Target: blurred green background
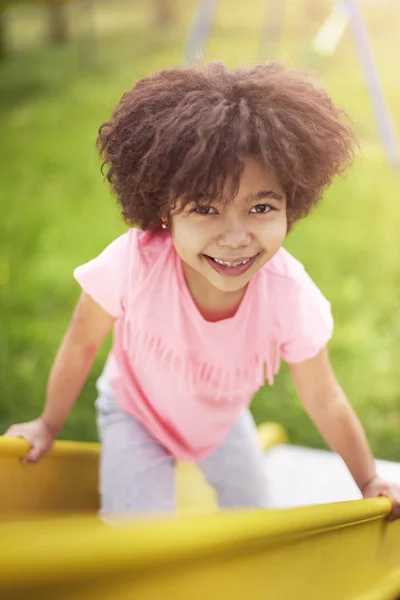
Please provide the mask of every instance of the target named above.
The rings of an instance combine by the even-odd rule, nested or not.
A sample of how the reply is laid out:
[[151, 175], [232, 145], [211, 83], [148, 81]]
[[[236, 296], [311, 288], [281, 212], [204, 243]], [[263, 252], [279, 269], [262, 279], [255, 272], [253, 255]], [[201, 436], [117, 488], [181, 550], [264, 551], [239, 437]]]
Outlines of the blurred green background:
[[[52, 14], [54, 43], [49, 42], [49, 8], [36, 2], [7, 2], [0, 16], [3, 33], [0, 78], [0, 434], [12, 423], [36, 417], [43, 406], [48, 371], [80, 291], [72, 276], [73, 268], [97, 255], [114, 238], [126, 229], [101, 175], [94, 145], [99, 125], [109, 117], [112, 107], [136, 79], [157, 69], [181, 63], [186, 38], [195, 8], [194, 0], [169, 0], [171, 19], [159, 13], [156, 1], [68, 2], [57, 27], [57, 15]], [[337, 103], [349, 110], [364, 149], [345, 180], [337, 180], [313, 215], [296, 227], [285, 245], [301, 261], [332, 303], [337, 332], [330, 346], [333, 366], [361, 420], [377, 457], [400, 461], [400, 380], [397, 360], [400, 355], [400, 256], [398, 251], [400, 223], [400, 177], [387, 164], [379, 139], [370, 101], [351, 33], [348, 29], [333, 56], [324, 58], [311, 52], [311, 41], [332, 9], [330, 0], [288, 0], [282, 35], [273, 55], [294, 66], [314, 69]], [[221, 60], [232, 66], [257, 63], [272, 50], [261, 42], [267, 2], [263, 0], [220, 0], [211, 35], [206, 47], [206, 59]], [[400, 3], [394, 0], [362, 1], [362, 5], [382, 83], [398, 137], [400, 133], [399, 31]], [[304, 413], [295, 394], [287, 369], [283, 367], [274, 387], [260, 391], [252, 404], [256, 420], [277, 420], [285, 426], [293, 443], [324, 448], [322, 440]], [[109, 346], [108, 340], [98, 356], [88, 382], [63, 431], [63, 439], [96, 440], [94, 405], [95, 393], [94, 382], [101, 369]]]

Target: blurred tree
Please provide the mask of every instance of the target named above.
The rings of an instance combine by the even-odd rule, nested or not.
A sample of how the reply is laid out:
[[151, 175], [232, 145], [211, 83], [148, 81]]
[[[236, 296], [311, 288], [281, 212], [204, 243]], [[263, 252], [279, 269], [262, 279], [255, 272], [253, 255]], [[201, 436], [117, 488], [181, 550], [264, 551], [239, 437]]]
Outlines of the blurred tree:
[[173, 22], [174, 18], [173, 0], [153, 0], [154, 10], [154, 21], [155, 25], [159, 27], [168, 26]]
[[0, 6], [0, 60], [1, 60], [5, 57], [6, 53], [6, 42], [5, 11], [5, 10], [2, 3]]
[[48, 6], [48, 20], [49, 28], [48, 33], [50, 42], [55, 45], [63, 44], [69, 40], [70, 34], [68, 23], [66, 4], [61, 0], [50, 0]]

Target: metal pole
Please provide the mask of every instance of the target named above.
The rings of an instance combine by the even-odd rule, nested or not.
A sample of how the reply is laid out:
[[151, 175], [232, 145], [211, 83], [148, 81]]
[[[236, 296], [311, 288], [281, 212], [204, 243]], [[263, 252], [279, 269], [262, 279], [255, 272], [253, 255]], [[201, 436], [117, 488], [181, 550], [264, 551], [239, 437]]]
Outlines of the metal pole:
[[286, 4], [286, 0], [268, 0], [267, 13], [263, 32], [260, 47], [260, 55], [262, 59], [275, 57], [278, 44], [281, 38], [284, 20]]
[[197, 56], [201, 53], [208, 38], [212, 25], [217, 2], [217, 0], [198, 0], [197, 11], [188, 35], [184, 55], [184, 64], [189, 65], [193, 64], [196, 60]]
[[382, 144], [391, 165], [396, 168], [400, 168], [400, 160], [395, 132], [391, 119], [390, 112], [385, 100], [374, 59], [372, 49], [369, 42], [367, 30], [363, 18], [362, 13], [357, 0], [343, 0], [350, 16], [350, 21], [357, 47], [358, 52], [364, 72], [377, 123]]

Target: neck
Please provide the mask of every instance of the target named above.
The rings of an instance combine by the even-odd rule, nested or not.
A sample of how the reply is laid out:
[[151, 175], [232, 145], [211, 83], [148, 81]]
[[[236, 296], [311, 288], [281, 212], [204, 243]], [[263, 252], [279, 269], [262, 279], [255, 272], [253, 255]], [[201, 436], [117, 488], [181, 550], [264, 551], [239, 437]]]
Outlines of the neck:
[[236, 313], [240, 305], [246, 291], [246, 287], [234, 292], [224, 292], [215, 287], [201, 275], [192, 269], [182, 261], [182, 266], [184, 275], [188, 288], [195, 303], [199, 311], [205, 320], [215, 322], [233, 317]]

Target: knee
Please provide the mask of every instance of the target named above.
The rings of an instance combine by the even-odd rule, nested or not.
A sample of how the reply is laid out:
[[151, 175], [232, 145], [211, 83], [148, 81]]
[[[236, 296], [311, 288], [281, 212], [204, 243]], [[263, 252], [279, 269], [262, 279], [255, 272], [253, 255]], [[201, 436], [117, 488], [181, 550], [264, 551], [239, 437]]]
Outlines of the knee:
[[241, 508], [265, 508], [269, 505], [268, 498], [268, 488], [266, 475], [261, 472], [249, 472], [244, 476], [225, 483], [216, 487], [220, 507]]

